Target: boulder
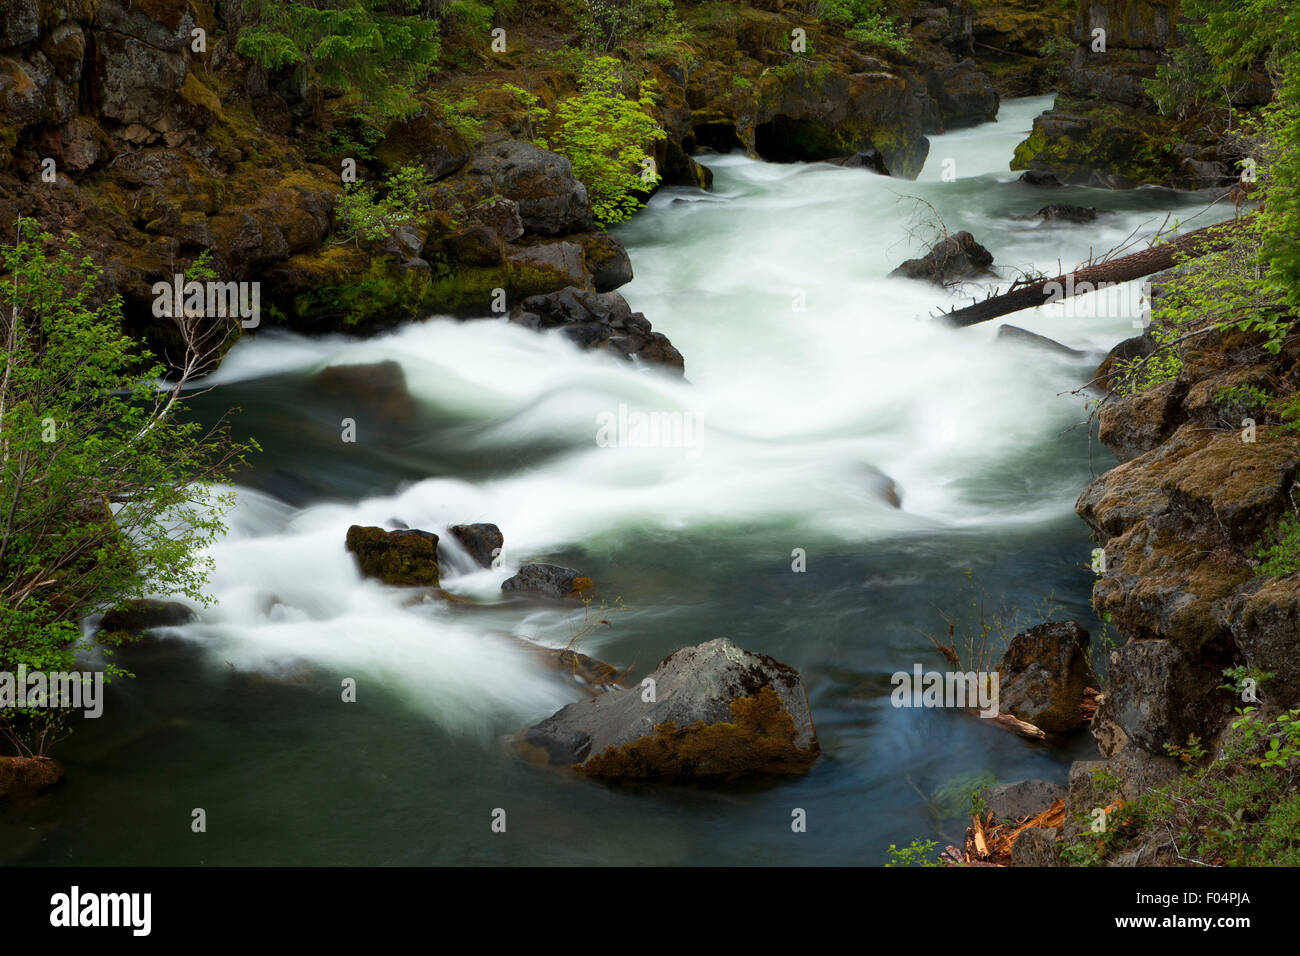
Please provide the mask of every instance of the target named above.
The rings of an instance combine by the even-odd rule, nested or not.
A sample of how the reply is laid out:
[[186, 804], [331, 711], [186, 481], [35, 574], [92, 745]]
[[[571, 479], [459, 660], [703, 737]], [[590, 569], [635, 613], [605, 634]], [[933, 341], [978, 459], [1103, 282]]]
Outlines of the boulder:
[[62, 765], [57, 761], [46, 758], [11, 756], [0, 756], [0, 799], [33, 795], [52, 786], [62, 778], [64, 771]]
[[1108, 808], [1119, 796], [1102, 782], [1109, 771], [1107, 762], [1103, 760], [1089, 761], [1076, 761], [1071, 764], [1068, 777], [1063, 837], [1066, 844], [1073, 844], [1082, 836], [1090, 833], [1094, 810]]
[[589, 231], [594, 227], [586, 187], [574, 177], [570, 160], [524, 141], [505, 139], [483, 144], [472, 156], [465, 168], [466, 175], [482, 177], [489, 181], [495, 193], [516, 203], [521, 222], [526, 231], [546, 235], [559, 235], [567, 233]]
[[527, 297], [510, 312], [509, 320], [535, 330], [562, 329], [566, 336], [583, 348], [605, 350], [625, 358], [660, 364], [681, 371], [685, 368], [681, 355], [662, 334], [654, 332], [643, 314], [633, 312], [622, 296], [615, 292], [600, 293], [569, 287], [556, 292]]
[[128, 600], [123, 607], [111, 610], [105, 614], [99, 625], [99, 631], [139, 634], [151, 629], [163, 627], [181, 626], [195, 619], [196, 615], [191, 608], [179, 602], [150, 599]]
[[582, 245], [593, 288], [598, 292], [609, 292], [629, 282], [634, 278], [630, 259], [622, 242], [612, 235], [596, 232], [575, 237]]
[[489, 523], [474, 523], [476, 524], [450, 526], [449, 532], [479, 565], [486, 568], [491, 567], [494, 559], [500, 554], [504, 541], [503, 536], [497, 525]]
[[504, 257], [513, 290], [522, 295], [541, 294], [569, 287], [587, 290], [592, 289], [592, 281], [587, 269], [583, 247], [576, 242], [557, 241], [525, 246], [510, 246], [505, 251]]
[[988, 811], [992, 812], [997, 822], [1012, 824], [1048, 809], [1057, 800], [1066, 797], [1066, 788], [1062, 785], [1039, 779], [1029, 779], [987, 787], [979, 795]]
[[890, 273], [891, 277], [902, 277], [927, 280], [939, 285], [992, 274], [993, 255], [977, 242], [969, 232], [961, 231], [936, 243], [924, 257], [907, 260]]
[[321, 391], [356, 402], [357, 407], [389, 421], [408, 423], [413, 420], [414, 406], [408, 391], [402, 366], [397, 361], [387, 360], [375, 363], [331, 366], [319, 372], [313, 381], [314, 386]]
[[1102, 389], [1109, 391], [1115, 384], [1114, 375], [1119, 365], [1151, 354], [1155, 348], [1155, 344], [1149, 333], [1145, 333], [1123, 340], [1114, 347], [1094, 372], [1094, 378]]
[[580, 597], [592, 589], [593, 583], [589, 577], [582, 576], [578, 571], [560, 566], [547, 564], [530, 564], [522, 567], [515, 575], [503, 582], [501, 587], [503, 592], [530, 594], [559, 598]]
[[999, 712], [1011, 714], [1036, 726], [1046, 732], [1066, 732], [1083, 726], [1081, 707], [1085, 689], [1096, 682], [1089, 660], [1089, 633], [1075, 621], [1045, 623], [1018, 634], [1011, 640], [999, 668]]
[[437, 587], [439, 583], [439, 568], [437, 557], [438, 536], [434, 533], [416, 529], [387, 531], [383, 528], [352, 525], [348, 530], [346, 540], [347, 550], [355, 555], [362, 575], [395, 586], [426, 586]]
[[726, 779], [754, 773], [800, 774], [809, 770], [820, 751], [802, 682], [796, 670], [767, 656], [747, 652], [726, 639], [717, 639], [673, 652], [638, 687], [613, 690], [570, 705], [524, 732], [517, 743], [521, 753], [544, 764], [570, 767], [582, 774], [608, 780], [657, 779], [665, 780]]
[[1191, 735], [1208, 741], [1232, 710], [1233, 699], [1230, 693], [1218, 688], [1229, 659], [1210, 648], [1191, 653], [1173, 640], [1132, 640], [1110, 654], [1109, 686], [1093, 720], [1100, 725], [1113, 722], [1133, 744], [1150, 754], [1165, 756], [1165, 745], [1186, 746]]

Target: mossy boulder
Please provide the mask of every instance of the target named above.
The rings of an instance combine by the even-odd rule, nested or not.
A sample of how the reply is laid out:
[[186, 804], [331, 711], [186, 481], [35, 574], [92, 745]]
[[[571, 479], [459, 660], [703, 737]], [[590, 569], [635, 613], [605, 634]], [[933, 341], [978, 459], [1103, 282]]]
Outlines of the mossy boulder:
[[675, 651], [635, 688], [611, 690], [590, 699], [571, 704], [520, 735], [516, 742], [519, 753], [542, 764], [567, 767], [585, 775], [606, 780], [719, 780], [754, 774], [801, 774], [808, 771], [819, 756], [819, 746], [802, 682], [796, 670], [767, 656], [747, 652], [724, 638]]
[[128, 600], [124, 606], [110, 610], [103, 617], [99, 625], [100, 632], [136, 636], [154, 628], [181, 626], [197, 618], [194, 610], [180, 602], [151, 599]]
[[437, 587], [439, 583], [439, 566], [437, 558], [438, 536], [431, 532], [414, 529], [388, 531], [378, 527], [367, 527], [354, 525], [347, 530], [346, 549], [355, 555], [360, 571], [364, 577], [376, 579], [393, 586], [410, 587]]
[[0, 756], [0, 799], [23, 797], [34, 795], [58, 783], [65, 771], [58, 761], [46, 758], [34, 758], [14, 756]]
[[1050, 733], [1070, 732], [1083, 726], [1082, 705], [1085, 689], [1097, 683], [1089, 659], [1089, 634], [1077, 621], [1044, 623], [1017, 634], [1011, 641], [999, 666], [999, 712], [1011, 714]]

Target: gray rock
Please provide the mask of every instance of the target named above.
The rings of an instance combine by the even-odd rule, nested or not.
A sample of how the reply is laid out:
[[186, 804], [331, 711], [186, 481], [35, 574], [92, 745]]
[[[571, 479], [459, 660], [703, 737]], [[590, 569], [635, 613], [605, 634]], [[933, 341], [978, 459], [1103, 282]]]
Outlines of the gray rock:
[[523, 753], [552, 765], [569, 766], [586, 774], [607, 779], [638, 779], [728, 778], [751, 773], [803, 773], [814, 763], [820, 751], [802, 683], [797, 671], [766, 656], [747, 652], [724, 638], [676, 651], [635, 688], [612, 690], [568, 706], [523, 733], [518, 744]]
[[1012, 846], [1011, 863], [1012, 867], [1060, 867], [1058, 838], [1059, 832], [1056, 828], [1032, 828], [1022, 832]]
[[1089, 634], [1081, 625], [1073, 621], [1042, 624], [1016, 635], [1010, 643], [999, 667], [999, 710], [1029, 722], [1047, 732], [1063, 732], [1082, 727], [1081, 704], [1085, 688], [1095, 681], [1088, 655]]
[[979, 794], [988, 810], [992, 812], [998, 822], [1013, 823], [1046, 810], [1058, 799], [1063, 799], [1067, 792], [1064, 786], [1039, 779], [1029, 779], [988, 787]]
[[515, 575], [503, 582], [501, 587], [503, 592], [531, 594], [557, 598], [577, 597], [592, 587], [591, 579], [583, 576], [577, 570], [549, 564], [530, 564], [522, 567]]
[[562, 329], [567, 336], [582, 348], [610, 351], [625, 358], [661, 364], [680, 371], [684, 368], [684, 359], [663, 334], [654, 332], [643, 314], [632, 310], [623, 297], [616, 292], [600, 293], [574, 288], [566, 288], [557, 292], [531, 296], [516, 305], [509, 315], [509, 320], [534, 330]]
[[521, 222], [526, 231], [547, 235], [553, 235], [590, 230], [594, 225], [585, 186], [574, 177], [570, 161], [564, 157], [519, 140], [500, 140], [482, 145], [466, 166], [468, 175], [486, 177], [492, 184], [496, 193], [516, 203]]
[[491, 567], [495, 557], [500, 554], [504, 541], [503, 535], [497, 525], [489, 523], [474, 523], [476, 524], [450, 526], [449, 532], [464, 548], [477, 563], [483, 567]]
[[1132, 640], [1111, 653], [1109, 671], [1110, 685], [1094, 720], [1115, 722], [1133, 743], [1150, 754], [1164, 756], [1166, 743], [1184, 747], [1192, 734], [1207, 741], [1231, 711], [1232, 696], [1217, 687], [1223, 682], [1222, 671], [1230, 662], [1210, 647], [1191, 652], [1172, 640]]
[[940, 285], [952, 282], [991, 274], [993, 255], [975, 240], [969, 232], [961, 231], [936, 243], [924, 257], [907, 260], [890, 273], [891, 277], [902, 277], [927, 280]]
[[508, 247], [505, 253], [505, 261], [518, 286], [525, 289], [536, 289], [539, 281], [544, 281], [544, 286], [553, 289], [572, 287], [587, 290], [592, 288], [591, 278], [587, 271], [584, 252], [580, 244], [566, 242], [551, 242], [525, 247]]

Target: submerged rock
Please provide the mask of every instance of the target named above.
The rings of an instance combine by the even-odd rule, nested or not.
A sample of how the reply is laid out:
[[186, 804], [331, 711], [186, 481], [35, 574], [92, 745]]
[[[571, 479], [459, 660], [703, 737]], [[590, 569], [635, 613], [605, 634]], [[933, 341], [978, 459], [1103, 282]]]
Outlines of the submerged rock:
[[1098, 210], [1094, 207], [1083, 207], [1075, 205], [1062, 203], [1054, 203], [1040, 208], [1029, 218], [1039, 218], [1045, 221], [1059, 221], [1080, 224], [1094, 222], [1098, 217]]
[[475, 524], [451, 526], [448, 531], [480, 566], [487, 568], [491, 567], [493, 561], [501, 552], [504, 541], [503, 535], [497, 525], [489, 523], [475, 523]]
[[889, 175], [883, 156], [875, 149], [869, 149], [860, 151], [844, 156], [830, 158], [824, 162], [845, 168], [867, 169], [881, 175]]
[[438, 536], [431, 532], [416, 529], [388, 531], [382, 528], [352, 525], [347, 531], [346, 548], [355, 555], [362, 575], [395, 586], [439, 586], [439, 568], [436, 551]]
[[604, 779], [689, 779], [730, 778], [753, 773], [804, 774], [814, 763], [820, 751], [802, 682], [796, 670], [767, 656], [747, 652], [725, 638], [674, 651], [639, 687], [612, 691], [570, 705], [523, 733], [517, 745], [524, 754], [550, 765], [569, 766], [580, 773]]
[[1046, 732], [1064, 732], [1082, 727], [1084, 723], [1081, 707], [1085, 689], [1096, 682], [1089, 659], [1089, 633], [1075, 621], [1045, 623], [1018, 634], [1012, 639], [999, 667], [999, 710], [1029, 722]]
[[402, 366], [397, 361], [388, 360], [374, 363], [330, 366], [319, 373], [312, 382], [321, 391], [355, 401], [360, 408], [390, 421], [405, 423], [412, 421], [414, 406], [408, 391]]
[[890, 276], [927, 280], [940, 285], [952, 282], [991, 274], [993, 256], [987, 249], [978, 243], [969, 231], [961, 231], [936, 243], [924, 257], [907, 260], [892, 272]]
[[580, 597], [590, 591], [594, 586], [591, 579], [570, 568], [547, 564], [530, 564], [522, 567], [515, 575], [503, 582], [501, 587], [504, 592], [534, 594], [559, 598]]
[[1087, 353], [1069, 347], [1052, 339], [1012, 325], [1004, 324], [999, 327], [996, 339], [998, 340], [1047, 350], [1074, 358], [1082, 357]]

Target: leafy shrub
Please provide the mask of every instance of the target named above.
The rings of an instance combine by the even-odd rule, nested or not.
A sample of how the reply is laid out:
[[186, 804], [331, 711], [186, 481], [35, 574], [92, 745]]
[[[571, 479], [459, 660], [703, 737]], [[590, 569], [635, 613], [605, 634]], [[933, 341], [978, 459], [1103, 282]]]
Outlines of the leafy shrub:
[[629, 218], [642, 204], [638, 196], [659, 182], [659, 174], [648, 165], [647, 145], [668, 135], [647, 112], [653, 105], [653, 86], [649, 83], [637, 84], [632, 96], [623, 94], [624, 79], [619, 61], [611, 57], [599, 57], [583, 66], [579, 79], [579, 92], [561, 101], [553, 111], [545, 109], [536, 96], [515, 86], [506, 86], [525, 106], [531, 126], [541, 132], [533, 136], [534, 143], [564, 155], [571, 161], [575, 176], [585, 184], [595, 218], [606, 225]]

